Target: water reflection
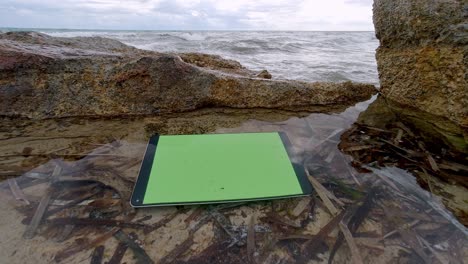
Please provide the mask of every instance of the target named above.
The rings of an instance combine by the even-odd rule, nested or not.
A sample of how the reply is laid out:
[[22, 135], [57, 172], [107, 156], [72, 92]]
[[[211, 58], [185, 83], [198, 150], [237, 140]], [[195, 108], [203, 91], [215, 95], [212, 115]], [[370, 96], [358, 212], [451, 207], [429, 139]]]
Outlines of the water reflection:
[[5, 179], [0, 185], [0, 226], [2, 234], [0, 241], [0, 254], [4, 260], [11, 262], [24, 262], [111, 263], [293, 263], [318, 262], [348, 263], [352, 260], [368, 263], [420, 262], [462, 263], [468, 256], [467, 229], [456, 220], [437, 198], [418, 186], [413, 176], [395, 167], [381, 168], [367, 166], [365, 171], [358, 172], [351, 164], [352, 159], [338, 150], [341, 135], [352, 126], [360, 114], [375, 98], [348, 109], [340, 114], [313, 114], [303, 118], [294, 117], [280, 122], [250, 120], [234, 128], [218, 128], [212, 133], [285, 131], [292, 144], [293, 161], [304, 165], [317, 192], [313, 197], [266, 202], [190, 207], [174, 207], [133, 210], [129, 205], [129, 198], [146, 146], [146, 135], [141, 120], [125, 121], [126, 130], [120, 130], [116, 123], [96, 121], [74, 124], [60, 122], [43, 124], [42, 132], [62, 128], [63, 138], [40, 136], [41, 150], [31, 142], [31, 133], [26, 140], [20, 134], [3, 137], [1, 148], [17, 148], [5, 154], [0, 161]]

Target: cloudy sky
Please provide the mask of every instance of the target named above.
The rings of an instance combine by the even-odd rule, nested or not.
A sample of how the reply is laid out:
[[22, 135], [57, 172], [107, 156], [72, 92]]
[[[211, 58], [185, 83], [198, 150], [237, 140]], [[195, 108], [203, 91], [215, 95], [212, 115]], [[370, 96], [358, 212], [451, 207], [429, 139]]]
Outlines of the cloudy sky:
[[372, 0], [0, 0], [0, 27], [45, 28], [102, 29], [147, 30], [325, 30], [373, 30], [372, 17]]

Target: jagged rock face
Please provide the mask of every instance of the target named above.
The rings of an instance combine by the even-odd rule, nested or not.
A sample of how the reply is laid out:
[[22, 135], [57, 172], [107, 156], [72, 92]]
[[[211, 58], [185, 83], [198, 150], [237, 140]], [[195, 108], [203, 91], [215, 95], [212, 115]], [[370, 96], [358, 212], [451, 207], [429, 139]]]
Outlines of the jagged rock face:
[[327, 111], [341, 109], [369, 98], [376, 91], [372, 85], [346, 83], [311, 83], [281, 80], [267, 80], [259, 78], [236, 62], [225, 60], [219, 57], [200, 54], [164, 54], [136, 49], [113, 40], [102, 38], [57, 38], [37, 33], [6, 33], [0, 35], [0, 116], [23, 117], [39, 119], [78, 116], [102, 116], [149, 115], [187, 111], [205, 107], [249, 108], [265, 108], [291, 110]]
[[[377, 51], [377, 59], [382, 93], [398, 113], [418, 119], [428, 130], [428, 125], [439, 132], [461, 150], [466, 149], [468, 138], [468, 75], [467, 71], [468, 59], [468, 3], [463, 0], [374, 0], [374, 22], [377, 36], [380, 41], [380, 46]], [[425, 120], [417, 117], [423, 115]]]

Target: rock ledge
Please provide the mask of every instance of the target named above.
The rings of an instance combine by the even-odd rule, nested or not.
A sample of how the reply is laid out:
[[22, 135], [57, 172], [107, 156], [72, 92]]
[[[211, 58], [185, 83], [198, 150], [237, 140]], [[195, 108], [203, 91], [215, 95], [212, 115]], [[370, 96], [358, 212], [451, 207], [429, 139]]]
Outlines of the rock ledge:
[[112, 116], [153, 115], [189, 111], [206, 107], [248, 108], [261, 108], [297, 111], [329, 111], [349, 106], [367, 99], [376, 92], [374, 86], [366, 84], [344, 83], [312, 83], [282, 80], [270, 80], [259, 78], [236, 62], [210, 55], [198, 54], [165, 54], [141, 50], [127, 46], [117, 41], [98, 37], [59, 38], [33, 32], [16, 32], [0, 34], [0, 116], [9, 117], [21, 117], [37, 119], [82, 116]]

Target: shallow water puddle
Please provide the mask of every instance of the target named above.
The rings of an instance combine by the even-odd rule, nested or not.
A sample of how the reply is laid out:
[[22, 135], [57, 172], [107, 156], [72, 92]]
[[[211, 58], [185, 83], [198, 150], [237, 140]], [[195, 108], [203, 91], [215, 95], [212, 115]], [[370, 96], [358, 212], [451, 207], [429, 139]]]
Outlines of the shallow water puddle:
[[[340, 114], [313, 114], [303, 117], [286, 118], [285, 114], [263, 114], [263, 121], [240, 113], [234, 118], [232, 113], [199, 113], [162, 120], [149, 118], [130, 120], [45, 121], [40, 124], [20, 126], [2, 133], [0, 163], [3, 180], [0, 184], [0, 255], [10, 262], [25, 262], [48, 263], [52, 261], [72, 263], [221, 263], [304, 263], [308, 261], [320, 263], [333, 259], [333, 263], [363, 262], [368, 263], [412, 262], [461, 263], [468, 258], [467, 229], [454, 218], [437, 197], [419, 187], [414, 177], [405, 171], [394, 167], [380, 168], [369, 166], [366, 173], [361, 173], [351, 166], [351, 158], [338, 150], [341, 136], [375, 98], [350, 108]], [[199, 133], [256, 132], [281, 131], [286, 132], [292, 144], [293, 161], [304, 165], [316, 190], [314, 197], [261, 202], [207, 206], [155, 208], [132, 210], [128, 201], [146, 146], [146, 139], [154, 131], [169, 133]]]

